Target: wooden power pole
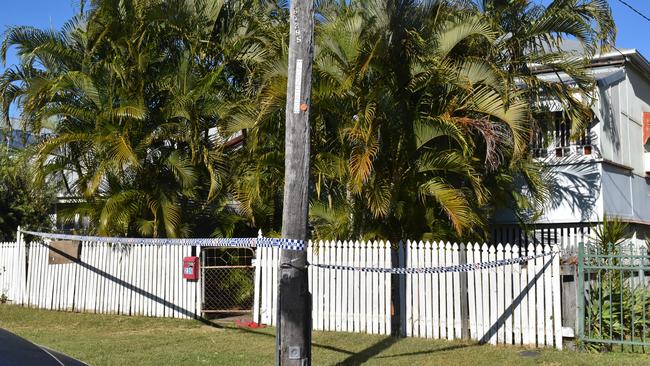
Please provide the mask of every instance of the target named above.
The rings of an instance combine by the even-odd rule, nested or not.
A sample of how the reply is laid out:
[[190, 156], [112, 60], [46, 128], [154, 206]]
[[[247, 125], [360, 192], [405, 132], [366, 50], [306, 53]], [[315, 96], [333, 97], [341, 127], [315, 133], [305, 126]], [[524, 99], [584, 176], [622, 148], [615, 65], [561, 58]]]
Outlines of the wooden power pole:
[[[290, 37], [289, 41], [285, 144], [285, 181], [283, 203], [282, 237], [306, 241], [308, 233], [309, 183], [310, 140], [309, 112], [313, 50], [313, 31], [314, 21], [312, 0], [292, 0], [290, 7]], [[278, 343], [276, 362], [283, 366], [300, 366], [311, 365], [311, 295], [308, 288], [307, 260], [305, 251], [282, 250], [280, 260], [279, 287], [279, 312], [277, 333]]]

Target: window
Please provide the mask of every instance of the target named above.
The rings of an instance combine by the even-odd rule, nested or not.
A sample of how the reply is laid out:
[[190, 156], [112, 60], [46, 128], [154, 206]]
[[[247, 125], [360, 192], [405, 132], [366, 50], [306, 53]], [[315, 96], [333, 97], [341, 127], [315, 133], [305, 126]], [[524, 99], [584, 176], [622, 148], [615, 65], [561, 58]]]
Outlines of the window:
[[555, 148], [555, 157], [561, 157], [566, 156], [570, 154], [570, 145], [571, 125], [571, 121], [567, 120], [563, 120], [562, 112], [554, 112], [553, 115], [554, 132]]
[[564, 116], [562, 112], [551, 112], [539, 117], [539, 120], [547, 119], [548, 123], [540, 123], [543, 127], [534, 133], [532, 138], [531, 145], [532, 153], [535, 158], [545, 158], [550, 154], [558, 158], [574, 155], [591, 155], [592, 151], [591, 131], [591, 123], [588, 124], [585, 130], [580, 133], [576, 138], [571, 138], [571, 131], [572, 125], [571, 121]]

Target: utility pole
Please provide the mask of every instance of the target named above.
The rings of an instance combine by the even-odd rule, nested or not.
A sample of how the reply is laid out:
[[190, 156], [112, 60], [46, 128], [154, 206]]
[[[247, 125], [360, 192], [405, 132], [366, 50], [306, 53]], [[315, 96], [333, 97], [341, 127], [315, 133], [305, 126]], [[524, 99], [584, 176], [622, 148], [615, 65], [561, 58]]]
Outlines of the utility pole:
[[[313, 45], [313, 29], [314, 25], [313, 0], [292, 0], [290, 7], [290, 32], [289, 43], [285, 138], [285, 181], [283, 203], [282, 237], [307, 241], [308, 232], [310, 136], [309, 116]], [[308, 288], [307, 260], [305, 251], [282, 250], [280, 257], [279, 282], [279, 313], [276, 337], [279, 341], [276, 356], [276, 364], [284, 366], [311, 366], [311, 295]]]

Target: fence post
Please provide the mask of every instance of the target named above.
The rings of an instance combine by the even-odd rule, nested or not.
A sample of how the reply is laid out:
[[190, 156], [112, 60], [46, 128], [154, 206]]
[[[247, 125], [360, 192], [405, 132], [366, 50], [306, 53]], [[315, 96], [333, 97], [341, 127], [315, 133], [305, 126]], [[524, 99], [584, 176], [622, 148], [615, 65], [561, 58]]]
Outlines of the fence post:
[[[460, 274], [460, 310], [461, 322], [461, 337], [464, 341], [470, 339], [469, 330], [469, 321], [468, 290], [468, 272], [463, 270]], [[467, 264], [467, 249], [465, 245], [461, 243], [459, 254], [459, 263], [461, 266]]]
[[[257, 323], [262, 323], [261, 319], [260, 310], [260, 306], [262, 293], [261, 282], [262, 278], [261, 278], [260, 247], [256, 247], [255, 251], [255, 255], [252, 261], [255, 268], [254, 283], [254, 293], [253, 316], [253, 321]], [[261, 228], [258, 232], [258, 238], [263, 238], [262, 231]]]
[[27, 252], [22, 237], [21, 226], [17, 226], [16, 243], [16, 251], [18, 258], [14, 259], [13, 282], [11, 285], [10, 292], [13, 292], [12, 299], [16, 305], [23, 305], [23, 300], [26, 287], [26, 276], [27, 272], [26, 267], [27, 263], [26, 258]]
[[[406, 313], [406, 274], [399, 274], [396, 282], [398, 289], [398, 305], [395, 310], [396, 316], [399, 322], [399, 326], [394, 328], [400, 336], [406, 337], [406, 331], [407, 322]], [[406, 259], [405, 242], [399, 241], [397, 249], [397, 266], [402, 268], [406, 267]]]
[[584, 337], [584, 283], [584, 243], [580, 242], [578, 246], [578, 280], [577, 303], [578, 325], [578, 340], [581, 341]]
[[[401, 324], [401, 315], [403, 311], [402, 305], [402, 294], [403, 288], [401, 285], [401, 275], [397, 274], [391, 274], [391, 292], [390, 299], [386, 299], [391, 302], [391, 336], [400, 336], [402, 327]], [[391, 257], [391, 267], [396, 268], [400, 266], [400, 250], [401, 242], [397, 242], [394, 247], [391, 243], [390, 249]]]

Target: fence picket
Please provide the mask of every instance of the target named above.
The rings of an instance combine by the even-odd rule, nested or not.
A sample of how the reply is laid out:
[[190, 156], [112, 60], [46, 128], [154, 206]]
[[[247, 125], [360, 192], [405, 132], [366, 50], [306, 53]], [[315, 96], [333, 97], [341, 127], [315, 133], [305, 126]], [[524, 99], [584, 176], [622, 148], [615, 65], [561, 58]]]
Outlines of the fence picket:
[[[522, 289], [521, 284], [521, 279], [523, 276], [521, 265], [516, 264], [510, 267], [513, 275], [513, 280], [512, 284], [513, 288], [513, 301], [516, 299], [520, 299], [517, 303], [513, 303], [514, 308], [513, 317], [513, 343], [516, 345], [522, 345], [522, 323], [521, 314], [522, 308], [526, 307], [522, 301], [521, 293]], [[512, 258], [519, 258], [520, 249], [516, 244], [512, 248]]]
[[[193, 312], [191, 305], [194, 302], [191, 297], [192, 293], [192, 287], [193, 281], [189, 281], [183, 278], [182, 273], [182, 267], [180, 279], [183, 289], [183, 297], [181, 300], [181, 302], [184, 314], [183, 313], [185, 319], [191, 319]], [[183, 258], [191, 256], [191, 246], [182, 246], [182, 254], [181, 259], [178, 263], [182, 263]]]
[[174, 257], [174, 261], [175, 265], [173, 266], [175, 275], [174, 276], [174, 281], [176, 285], [176, 299], [174, 303], [176, 305], [178, 314], [178, 318], [185, 318], [183, 298], [184, 296], [183, 282], [184, 282], [182, 271], [183, 247], [181, 246], [175, 246], [176, 252]]
[[[426, 294], [428, 289], [426, 286], [424, 273], [413, 274], [414, 278], [416, 275], [418, 279], [418, 285], [417, 292], [418, 296], [417, 307], [413, 310], [416, 312], [418, 321], [417, 323], [418, 331], [417, 333], [418, 337], [426, 337], [426, 316], [425, 305], [427, 301]], [[417, 260], [416, 267], [421, 268], [425, 267], [424, 257], [426, 250], [425, 244], [421, 241], [418, 242], [416, 256]]]
[[[47, 272], [46, 278], [51, 279], [51, 280], [45, 282], [46, 284], [46, 298], [45, 309], [52, 310], [55, 297], [54, 290], [56, 281], [55, 272], [55, 265], [51, 265], [47, 262], [47, 256], [45, 260], [46, 268], [46, 274]], [[46, 257], [47, 255], [46, 249], [48, 248], [43, 247]]]
[[107, 313], [113, 314], [117, 312], [117, 303], [116, 290], [117, 284], [115, 280], [118, 276], [117, 271], [117, 256], [116, 245], [112, 245], [108, 252], [110, 260], [109, 263], [109, 277], [106, 279], [109, 285], [108, 306]]
[[279, 259], [279, 252], [277, 248], [271, 248], [272, 260], [271, 274], [272, 278], [272, 284], [273, 286], [271, 292], [271, 322], [272, 325], [277, 325], [277, 312], [278, 300], [277, 296], [278, 292], [279, 281], [278, 277]]
[[[424, 301], [421, 301], [425, 291], [423, 280], [423, 274], [412, 274], [415, 294], [413, 298], [413, 307], [414, 329], [414, 336], [419, 337], [424, 337], [424, 323], [423, 319], [424, 317], [423, 306], [419, 305]], [[412, 267], [423, 267], [423, 245], [422, 241], [415, 243], [414, 261]]]
[[[149, 245], [142, 245], [141, 250], [141, 256], [145, 262], [141, 264], [141, 279], [140, 277], [141, 301], [140, 308], [142, 316], [149, 316], [149, 299], [147, 296], [149, 283], [150, 265], [151, 263], [149, 257]], [[172, 250], [175, 252], [177, 248], [173, 246]], [[174, 317], [177, 317], [177, 314], [174, 314]]]
[[[435, 339], [441, 339], [440, 330], [440, 310], [441, 296], [440, 287], [441, 285], [440, 274], [431, 274], [432, 288], [432, 295], [431, 302], [432, 307], [431, 311], [432, 321], [432, 337]], [[431, 245], [431, 267], [439, 267], [439, 258], [440, 244], [434, 241]]]
[[[488, 342], [490, 335], [489, 331], [490, 329], [490, 286], [489, 269], [481, 269], [481, 288], [482, 310], [482, 320], [483, 322], [481, 340], [484, 342]], [[488, 248], [487, 244], [483, 244], [481, 251], [481, 261], [485, 262], [489, 261], [489, 257]]]
[[[545, 339], [544, 346], [553, 346], [553, 332], [552, 313], [553, 309], [552, 302], [552, 262], [553, 256], [549, 257], [542, 257], [542, 259], [546, 268], [544, 271], [544, 311]], [[551, 248], [548, 244], [544, 246], [543, 251], [547, 253], [551, 252]]]
[[[254, 267], [254, 293], [255, 295], [253, 301], [253, 321], [257, 323], [261, 323], [260, 310], [260, 305], [261, 297], [256, 294], [260, 294], [260, 290], [262, 278], [261, 252], [261, 247], [259, 247], [253, 252], [255, 253], [253, 261]], [[203, 277], [201, 275], [201, 280]]]
[[[391, 282], [391, 273], [384, 273], [384, 292], [383, 296], [384, 302], [385, 316], [384, 323], [386, 324], [384, 334], [389, 335], [392, 333], [392, 324], [391, 314], [393, 309], [391, 301], [391, 295], [392, 291]], [[392, 267], [392, 253], [391, 244], [388, 240], [384, 249], [384, 256], [385, 261], [384, 263], [384, 267], [388, 268]]]
[[[342, 296], [343, 284], [342, 280], [343, 274], [343, 270], [337, 269], [334, 274], [335, 292], [334, 298], [335, 300], [334, 315], [334, 319], [335, 323], [332, 330], [341, 331], [342, 316], [341, 312], [342, 306]], [[343, 243], [340, 241], [336, 241], [335, 246], [335, 263], [342, 263]]]
[[[413, 336], [413, 308], [412, 304], [413, 298], [413, 276], [408, 275], [404, 275], [405, 289], [404, 297], [405, 297], [404, 305], [405, 329], [405, 335], [408, 337]], [[403, 261], [406, 267], [412, 267], [412, 242], [409, 240], [407, 240], [404, 248], [402, 261]]]
[[[35, 298], [34, 295], [34, 289], [36, 278], [30, 275], [29, 268], [26, 268], [27, 274], [27, 285], [26, 292], [25, 305], [31, 307], [35, 304], [33, 302]], [[34, 254], [34, 246], [30, 245], [27, 249], [27, 253], [28, 257], [33, 261], [35, 257]], [[33, 267], [34, 262], [30, 263]]]
[[[545, 345], [545, 328], [544, 323], [545, 319], [544, 312], [544, 277], [543, 273], [545, 272], [544, 263], [544, 257], [539, 257], [535, 259], [536, 289], [536, 336], [537, 334], [536, 344], [540, 346]], [[543, 248], [541, 244], [537, 244], [535, 254], [543, 254]]]
[[79, 289], [77, 286], [77, 280], [79, 272], [79, 266], [77, 263], [69, 264], [70, 268], [68, 287], [69, 285], [68, 295], [66, 305], [66, 311], [74, 311], [75, 297], [76, 293]]
[[[354, 283], [355, 275], [358, 271], [346, 271], [346, 284], [347, 296], [345, 299], [345, 303], [347, 307], [346, 315], [347, 327], [347, 332], [353, 332], [355, 328], [354, 327], [354, 323], [355, 317], [354, 312], [355, 304]], [[348, 240], [346, 254], [347, 254], [345, 262], [347, 266], [354, 266], [355, 242]]]
[[[372, 297], [372, 334], [379, 334], [379, 314], [381, 310], [379, 302], [379, 274], [375, 272], [371, 273], [372, 283], [370, 296]], [[372, 262], [371, 266], [375, 268], [379, 266], [379, 243], [373, 240], [371, 252], [372, 258]]]
[[158, 298], [160, 293], [162, 289], [162, 271], [160, 271], [160, 267], [162, 260], [160, 250], [160, 245], [152, 245], [151, 250], [153, 258], [152, 268], [151, 273], [153, 278], [152, 295], [156, 295], [153, 301], [153, 305], [152, 314], [155, 316], [161, 316], [163, 310], [163, 306], [162, 302]]
[[[460, 302], [461, 297], [460, 288], [460, 275], [457, 271], [452, 274], [453, 280], [453, 299], [454, 321], [453, 323], [454, 329], [453, 333], [454, 337], [460, 339], [461, 337], [461, 329], [462, 325], [461, 321]], [[460, 265], [459, 256], [459, 247], [457, 243], [454, 243], [452, 247], [452, 261], [453, 265]], [[462, 296], [466, 296], [463, 293]]]
[[554, 329], [555, 347], [561, 351], [563, 347], [562, 341], [561, 300], [560, 282], [561, 284], [560, 269], [560, 260], [559, 249], [556, 245], [553, 250], [556, 254], [552, 258], [552, 270], [553, 282], [552, 286], [553, 300], [553, 317]]
[[84, 265], [86, 261], [86, 253], [88, 242], [82, 241], [81, 244], [81, 251], [79, 259], [79, 263], [76, 265], [77, 269], [76, 289], [74, 305], [73, 311], [84, 311], [86, 306], [88, 287], [87, 283], [88, 277], [88, 270]]
[[[346, 332], [348, 331], [348, 302], [350, 301], [348, 297], [348, 275], [350, 271], [346, 271], [342, 270], [340, 274], [341, 276], [341, 297], [339, 297], [341, 300], [341, 331]], [[348, 252], [350, 249], [350, 242], [344, 241], [341, 245], [341, 255], [340, 253], [341, 262], [344, 266], [348, 266]]]
[[[439, 319], [440, 335], [440, 339], [447, 339], [447, 310], [446, 306], [447, 298], [447, 274], [442, 272], [439, 276]], [[438, 265], [441, 267], [447, 266], [445, 254], [446, 250], [444, 242], [440, 242], [439, 245], [438, 256], [439, 260]]]
[[28, 267], [29, 276], [35, 276], [33, 294], [34, 298], [32, 304], [37, 308], [44, 308], [46, 293], [44, 288], [45, 284], [45, 275], [46, 265], [43, 261], [41, 252], [42, 250], [42, 246], [35, 242], [30, 243], [34, 257], [32, 259], [34, 263]]
[[[513, 276], [512, 269], [513, 265], [508, 265], [503, 268], [504, 274], [504, 296], [503, 298], [505, 310], [505, 327], [504, 325], [505, 337], [503, 341], [507, 345], [513, 344], [513, 329], [512, 325], [513, 317], [513, 292], [512, 294]], [[504, 252], [504, 257], [506, 260], [512, 258], [512, 248], [509, 243], [505, 245]]]
[[187, 281], [183, 279], [182, 265], [181, 265], [184, 255], [184, 246], [177, 246], [177, 251], [174, 259], [176, 264], [174, 267], [175, 271], [174, 281], [175, 281], [177, 292], [175, 304], [177, 305], [178, 317], [182, 319], [186, 317], [184, 300], [185, 294], [185, 289], [184, 282]]
[[[377, 274], [378, 280], [378, 285], [376, 289], [378, 301], [377, 306], [378, 330], [378, 334], [386, 334], [386, 318], [385, 309], [386, 299], [381, 292], [384, 292], [386, 287], [385, 274]], [[380, 241], [377, 250], [378, 262], [377, 267], [385, 267], [385, 247], [386, 243], [384, 241]]]
[[271, 306], [270, 304], [271, 296], [270, 292], [272, 288], [272, 284], [270, 282], [271, 278], [271, 273], [270, 252], [271, 248], [265, 247], [259, 247], [258, 250], [261, 254], [261, 258], [260, 262], [262, 266], [262, 281], [264, 281], [262, 285], [262, 296], [261, 301], [262, 305], [261, 316], [261, 322], [265, 324], [271, 324], [271, 319], [270, 315], [271, 311]]
[[133, 297], [133, 289], [131, 284], [133, 283], [133, 265], [134, 261], [133, 254], [133, 246], [127, 246], [125, 250], [124, 261], [125, 270], [124, 287], [124, 293], [125, 305], [123, 306], [122, 313], [124, 315], [132, 315]]
[[[310, 292], [312, 296], [312, 310], [311, 314], [312, 318], [312, 324], [314, 324], [314, 320], [316, 315], [318, 311], [317, 306], [318, 297], [316, 295], [317, 290], [317, 286], [314, 282], [314, 276], [315, 268], [312, 264], [307, 267], [308, 277], [308, 287]], [[315, 243], [310, 240], [307, 245], [307, 263], [313, 264], [316, 263], [316, 250], [314, 247]]]
[[0, 295], [5, 294], [10, 300], [14, 299], [13, 291], [12, 280], [14, 269], [9, 266], [9, 258], [13, 258], [13, 250], [10, 249], [10, 243], [0, 242]]
[[[529, 325], [529, 297], [530, 288], [528, 280], [528, 270], [531, 264], [527, 263], [523, 263], [526, 265], [519, 268], [520, 272], [520, 292], [522, 301], [520, 307], [522, 340], [521, 344], [524, 345], [529, 344], [530, 333], [531, 333]], [[526, 247], [522, 246], [520, 249], [520, 255], [527, 255]]]
[[47, 289], [48, 287], [48, 283], [51, 278], [52, 277], [48, 277], [48, 269], [46, 248], [42, 244], [38, 243], [36, 246], [38, 254], [38, 261], [40, 262], [40, 266], [37, 268], [41, 268], [43, 275], [39, 276], [39, 308], [47, 309], [46, 305], [47, 303], [47, 298], [49, 297]]
[[[398, 285], [399, 293], [398, 297], [399, 305], [400, 329], [398, 334], [402, 336], [406, 336], [407, 328], [408, 327], [407, 320], [407, 297], [406, 293], [407, 289], [406, 275], [400, 274], [398, 277]], [[404, 268], [406, 265], [406, 249], [404, 240], [398, 243], [398, 263], [399, 267]]]
[[[334, 289], [334, 283], [332, 280], [332, 276], [334, 275], [334, 271], [328, 270], [324, 272], [324, 277], [325, 281], [324, 290], [324, 318], [322, 330], [330, 330], [333, 320], [333, 316], [335, 306], [334, 301], [335, 294]], [[324, 259], [325, 263], [335, 263], [332, 261], [333, 253], [333, 249], [330, 242], [326, 241], [324, 244]], [[365, 288], [364, 291], [365, 294]]]
[[[102, 261], [101, 259], [100, 271], [101, 269], [100, 277], [102, 285], [101, 288], [101, 306], [99, 312], [104, 314], [108, 312], [108, 308], [110, 304], [110, 282], [107, 276], [110, 270], [110, 248], [108, 243], [102, 243], [101, 246], [102, 249], [101, 254]], [[147, 264], [150, 264], [149, 258], [147, 258]]]
[[27, 242], [26, 242], [22, 233], [19, 233], [18, 237], [19, 237], [18, 243], [21, 245], [24, 255], [21, 259], [21, 265], [22, 267], [20, 272], [22, 277], [21, 282], [23, 285], [23, 292], [21, 301], [21, 305], [26, 305], [27, 301], [26, 297], [28, 293], [27, 283], [28, 279], [27, 275], [28, 263], [28, 254], [29, 246]]
[[94, 246], [94, 242], [87, 242], [85, 247], [82, 250], [82, 262], [84, 265], [84, 277], [86, 277], [85, 282], [85, 298], [83, 307], [82, 311], [87, 312], [91, 312], [94, 306], [94, 302], [96, 298], [95, 291], [96, 289], [94, 279], [94, 273], [95, 272], [91, 271], [92, 265], [92, 258], [95, 251]]
[[[536, 337], [535, 333], [536, 329], [536, 297], [535, 262], [530, 260], [527, 264], [528, 280], [528, 289], [527, 293], [528, 301], [528, 318], [527, 339], [526, 344], [532, 345], [536, 345]], [[533, 245], [529, 243], [527, 255], [533, 255], [536, 253]]]
[[[138, 266], [138, 313], [142, 316], [146, 316], [146, 283], [147, 285], [145, 274], [147, 271], [147, 267], [146, 263], [141, 263]], [[142, 258], [146, 258], [145, 252], [147, 248], [146, 246], [140, 244], [139, 257]], [[170, 269], [173, 277], [174, 272], [173, 268]], [[172, 253], [177, 248], [171, 247]], [[175, 319], [176, 316], [175, 311], [172, 315]]]
[[[505, 322], [503, 318], [505, 307], [505, 285], [504, 266], [499, 266], [501, 267], [496, 268], [497, 296], [497, 318], [498, 318], [496, 326], [497, 326], [497, 343], [505, 343]], [[504, 260], [504, 247], [500, 242], [496, 248], [496, 260]]]
[[[470, 271], [467, 275], [468, 303], [468, 308], [470, 335], [470, 339], [477, 340], [477, 330], [476, 307], [476, 297], [477, 299], [475, 288], [475, 271]], [[474, 254], [474, 245], [470, 242], [467, 246], [467, 263], [470, 264], [475, 263]]]
[[[60, 273], [61, 265], [50, 264], [48, 263], [48, 267], [50, 270], [52, 281], [50, 285], [49, 291], [51, 294], [51, 296], [48, 307], [49, 310], [59, 310], [58, 305], [59, 307], [60, 285]], [[50, 243], [47, 245], [51, 245], [51, 241]], [[48, 249], [49, 252], [49, 246]]]
[[[32, 307], [33, 301], [33, 292], [32, 294], [34, 283], [34, 278], [29, 276], [29, 268], [25, 267], [26, 283], [25, 292], [23, 298], [23, 305], [30, 307]], [[23, 242], [23, 245], [26, 245], [25, 249], [27, 257], [32, 258], [31, 255], [33, 254], [32, 247]]]
[[[436, 297], [432, 297], [433, 289], [432, 274], [423, 274], [426, 291], [422, 295], [424, 305], [425, 330], [425, 334], [420, 336], [428, 338], [433, 338], [432, 304]], [[424, 262], [423, 267], [432, 267], [432, 258], [433, 252], [430, 241], [424, 242]]]
[[18, 267], [11, 264], [9, 260], [10, 258], [15, 260], [17, 253], [17, 248], [18, 244], [8, 243], [0, 243], [0, 294], [6, 295], [10, 300], [15, 301], [16, 297], [15, 295], [16, 291], [14, 283], [17, 276]]
[[[365, 294], [361, 292], [360, 279], [361, 275], [359, 271], [353, 271], [353, 283], [350, 287], [355, 291], [353, 291], [354, 301], [354, 332], [362, 332], [362, 323], [361, 302], [365, 300]], [[354, 241], [353, 265], [359, 268], [360, 264], [361, 249], [363, 250], [359, 241]], [[321, 271], [324, 269], [320, 269]]]
[[[324, 330], [324, 323], [327, 315], [326, 312], [326, 305], [328, 300], [327, 293], [327, 288], [325, 284], [326, 271], [322, 268], [318, 268], [316, 273], [318, 274], [318, 289], [319, 311], [316, 324], [317, 324], [317, 329]], [[328, 263], [325, 254], [325, 248], [326, 244], [322, 241], [319, 241], [318, 263]]]
[[[490, 308], [489, 315], [490, 313], [489, 330], [489, 338], [491, 344], [496, 345], [497, 343], [497, 330], [498, 326], [497, 324], [499, 315], [501, 315], [496, 312], [498, 311], [497, 304], [498, 293], [497, 292], [497, 271], [494, 269], [489, 269], [488, 272], [489, 277], [490, 299]], [[496, 251], [494, 246], [490, 246], [488, 253], [488, 261], [492, 261], [496, 260]]]

